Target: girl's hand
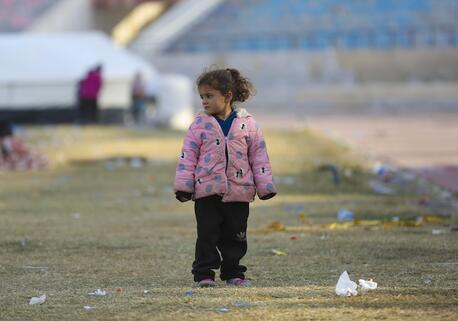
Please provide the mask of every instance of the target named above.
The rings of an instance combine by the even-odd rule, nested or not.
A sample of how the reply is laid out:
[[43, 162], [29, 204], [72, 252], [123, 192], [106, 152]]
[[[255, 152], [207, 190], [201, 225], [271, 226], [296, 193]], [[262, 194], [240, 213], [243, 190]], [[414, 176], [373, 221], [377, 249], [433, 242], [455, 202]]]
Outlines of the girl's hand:
[[184, 202], [188, 201], [192, 199], [192, 193], [180, 191], [178, 191], [174, 194], [176, 195], [176, 199], [180, 201], [180, 202]]
[[267, 200], [274, 197], [276, 194], [277, 193], [270, 193], [262, 197], [259, 198], [262, 200]]

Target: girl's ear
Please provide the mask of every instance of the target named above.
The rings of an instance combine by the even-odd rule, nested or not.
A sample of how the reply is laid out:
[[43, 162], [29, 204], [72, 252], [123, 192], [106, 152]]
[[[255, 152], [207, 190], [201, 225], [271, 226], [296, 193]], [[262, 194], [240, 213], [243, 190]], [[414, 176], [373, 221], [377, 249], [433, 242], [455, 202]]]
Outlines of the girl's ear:
[[233, 96], [232, 91], [228, 91], [226, 95], [225, 96], [225, 101], [227, 102], [231, 102], [233, 98]]

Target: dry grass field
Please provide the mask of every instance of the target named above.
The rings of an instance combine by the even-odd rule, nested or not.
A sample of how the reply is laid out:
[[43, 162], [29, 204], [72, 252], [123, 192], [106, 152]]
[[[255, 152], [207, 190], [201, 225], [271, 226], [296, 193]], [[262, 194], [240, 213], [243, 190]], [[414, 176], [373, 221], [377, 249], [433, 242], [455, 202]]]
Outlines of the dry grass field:
[[[220, 281], [215, 289], [195, 289], [190, 271], [194, 253], [195, 227], [192, 202], [181, 204], [174, 199], [172, 183], [183, 136], [181, 132], [153, 130], [137, 130], [118, 127], [27, 127], [21, 132], [28, 145], [46, 154], [50, 160], [50, 168], [44, 171], [0, 173], [0, 321], [49, 320], [400, 320], [456, 320], [458, 313], [458, 249], [457, 234], [448, 231], [448, 218], [437, 217], [434, 207], [423, 205], [437, 198], [433, 188], [419, 187], [415, 181], [393, 187], [396, 191], [392, 196], [375, 193], [367, 183], [374, 178], [365, 159], [351, 150], [305, 129], [265, 130], [267, 144], [280, 192], [276, 198], [263, 202], [258, 200], [252, 204], [248, 232], [248, 253], [243, 262], [249, 267], [247, 275], [254, 282], [251, 288], [231, 288]], [[378, 289], [355, 297], [338, 297], [334, 291], [338, 277], [346, 269], [353, 280], [373, 278], [379, 285]], [[328, 171], [318, 170], [322, 164], [334, 164], [342, 173], [340, 186], [335, 186]], [[336, 214], [341, 207], [353, 211], [355, 222], [337, 222]], [[47, 294], [47, 301], [41, 305], [28, 305], [30, 297]], [[100, 287], [108, 294], [100, 297], [88, 295]], [[285, 252], [284, 256], [273, 255], [272, 248]]]

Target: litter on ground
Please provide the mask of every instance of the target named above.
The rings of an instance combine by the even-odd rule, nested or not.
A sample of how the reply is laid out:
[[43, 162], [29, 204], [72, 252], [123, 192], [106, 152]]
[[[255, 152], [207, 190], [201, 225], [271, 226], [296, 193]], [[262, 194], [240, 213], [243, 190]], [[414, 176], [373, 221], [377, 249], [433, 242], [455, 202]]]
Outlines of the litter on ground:
[[89, 293], [89, 295], [96, 296], [106, 296], [107, 292], [103, 290], [101, 290], [100, 288], [98, 289], [93, 292]]
[[337, 219], [340, 221], [350, 221], [354, 219], [354, 213], [346, 209], [342, 208], [341, 210], [340, 208], [337, 214]]
[[337, 295], [342, 296], [356, 296], [358, 293], [356, 289], [357, 289], [357, 285], [355, 282], [351, 281], [347, 272], [348, 271], [344, 271], [340, 276], [336, 285], [335, 291]]
[[43, 295], [39, 297], [32, 297], [29, 302], [30, 306], [31, 305], [43, 304], [46, 300], [47, 297], [45, 293], [44, 295]]
[[[346, 270], [340, 276], [335, 289], [336, 294], [340, 296], [356, 296], [358, 293], [358, 289], [357, 291], [358, 286], [355, 282], [350, 279]], [[378, 287], [377, 283], [370, 279], [369, 280], [359, 279], [358, 283], [360, 287], [361, 292], [366, 292], [370, 290], [374, 290]]]
[[277, 256], [285, 256], [288, 255], [284, 252], [276, 249], [272, 249], [271, 252], [273, 254]]
[[374, 290], [377, 288], [377, 284], [375, 281], [374, 283], [372, 279], [367, 280], [361, 279], [358, 280], [360, 287], [361, 285], [362, 290]]

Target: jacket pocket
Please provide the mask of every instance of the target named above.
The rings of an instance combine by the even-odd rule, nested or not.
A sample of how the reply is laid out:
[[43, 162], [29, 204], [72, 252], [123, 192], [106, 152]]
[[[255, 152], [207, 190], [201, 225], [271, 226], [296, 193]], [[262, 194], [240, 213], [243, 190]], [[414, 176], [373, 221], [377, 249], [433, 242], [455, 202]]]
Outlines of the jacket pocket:
[[226, 184], [225, 177], [222, 175], [216, 174], [218, 175], [208, 175], [204, 177], [198, 178], [196, 176], [195, 182], [195, 186], [196, 194], [197, 198], [215, 194], [220, 194], [226, 192]]
[[215, 168], [223, 164], [220, 153], [206, 153], [200, 157], [195, 170], [195, 175], [196, 179], [198, 178], [202, 178], [202, 179], [208, 176], [212, 176], [215, 171]]

